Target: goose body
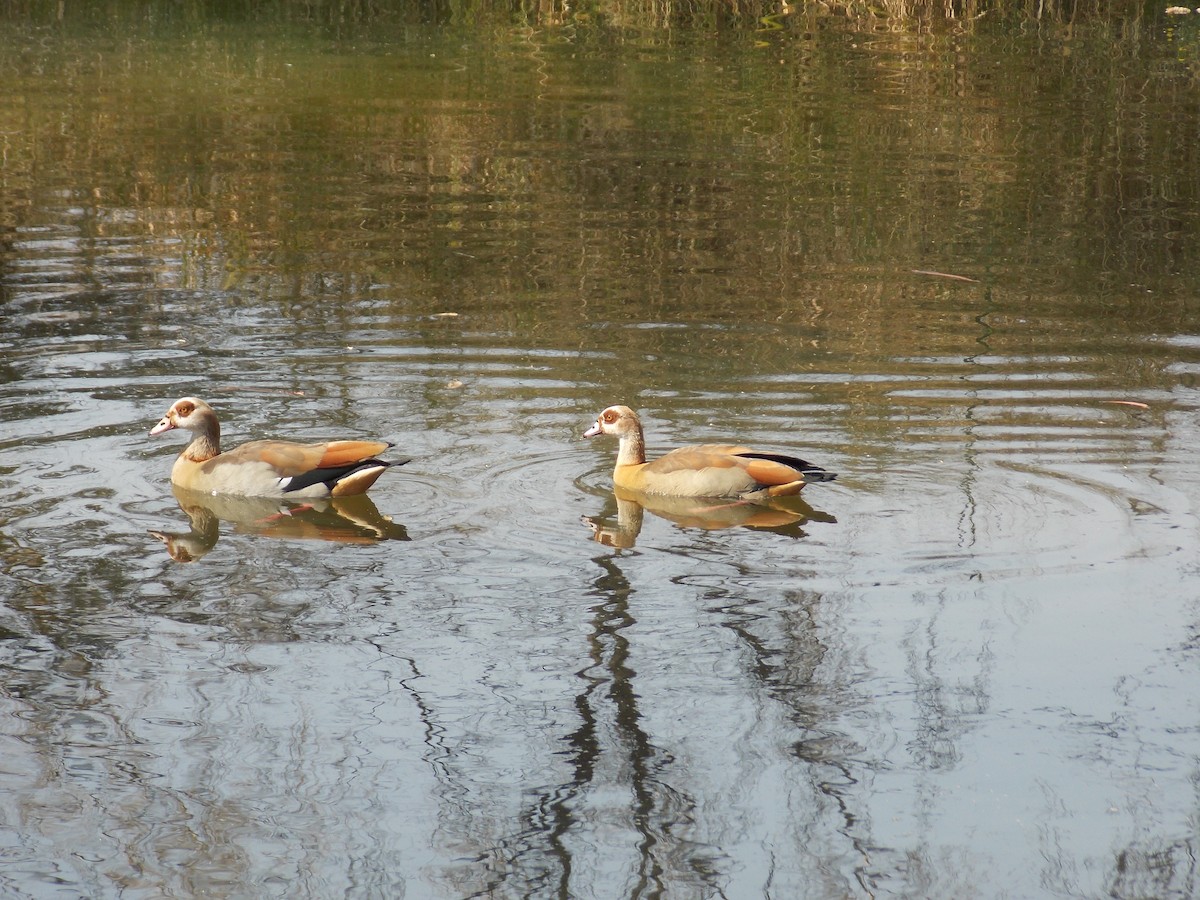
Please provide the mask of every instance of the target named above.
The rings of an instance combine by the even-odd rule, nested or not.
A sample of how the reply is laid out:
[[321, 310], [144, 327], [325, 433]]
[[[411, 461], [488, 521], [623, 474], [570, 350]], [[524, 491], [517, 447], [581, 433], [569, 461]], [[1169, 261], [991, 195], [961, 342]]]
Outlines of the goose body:
[[808, 482], [833, 481], [836, 475], [791, 455], [758, 451], [744, 446], [727, 444], [704, 444], [676, 449], [652, 461], [646, 461], [643, 428], [635, 411], [626, 406], [617, 405], [606, 408], [583, 436], [612, 435], [619, 438], [618, 454], [613, 476], [615, 487], [634, 492], [661, 496], [727, 498], [755, 501], [798, 494]]
[[364, 494], [387, 468], [407, 461], [387, 461], [377, 457], [393, 445], [382, 441], [337, 440], [325, 443], [302, 443], [280, 440], [255, 440], [225, 452], [220, 450], [220, 426], [215, 411], [203, 400], [187, 397], [176, 401], [149, 434], [156, 435], [175, 429], [191, 431], [192, 439], [175, 460], [170, 479], [176, 487], [208, 494], [225, 494], [255, 497], [321, 498]]

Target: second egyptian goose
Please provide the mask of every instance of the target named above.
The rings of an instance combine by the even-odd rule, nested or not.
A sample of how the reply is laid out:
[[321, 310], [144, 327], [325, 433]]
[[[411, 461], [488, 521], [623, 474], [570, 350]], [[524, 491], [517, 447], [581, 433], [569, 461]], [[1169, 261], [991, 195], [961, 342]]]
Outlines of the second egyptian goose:
[[798, 494], [808, 482], [833, 481], [836, 475], [794, 456], [760, 451], [737, 445], [705, 444], [677, 449], [647, 463], [642, 425], [635, 411], [626, 406], [617, 405], [606, 408], [583, 436], [612, 435], [619, 437], [619, 448], [613, 479], [617, 487], [640, 493], [682, 497], [732, 498], [753, 501]]
[[261, 497], [315, 498], [364, 494], [388, 467], [403, 464], [409, 460], [386, 461], [377, 457], [391, 446], [389, 442], [345, 440], [308, 444], [279, 440], [250, 441], [224, 453], [220, 450], [220, 426], [215, 411], [203, 400], [186, 397], [176, 401], [149, 434], [156, 435], [178, 428], [190, 431], [193, 438], [177, 458], [172, 468], [171, 482], [178, 487], [208, 494], [226, 494]]

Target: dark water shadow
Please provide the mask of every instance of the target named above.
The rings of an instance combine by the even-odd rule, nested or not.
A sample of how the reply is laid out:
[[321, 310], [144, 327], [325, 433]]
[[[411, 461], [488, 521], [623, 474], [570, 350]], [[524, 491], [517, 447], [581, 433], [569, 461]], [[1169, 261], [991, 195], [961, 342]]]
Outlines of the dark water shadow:
[[220, 538], [220, 522], [232, 524], [235, 533], [287, 540], [318, 540], [348, 544], [372, 544], [388, 540], [408, 541], [409, 537], [405, 528], [381, 513], [367, 495], [349, 497], [311, 500], [300, 503], [268, 498], [253, 498], [205, 494], [174, 487], [173, 492], [191, 527], [186, 532], [152, 530], [148, 532], [164, 543], [171, 558], [178, 562], [195, 562], [211, 551]]
[[616, 792], [623, 798], [607, 807], [605, 828], [618, 828], [631, 837], [627, 896], [651, 899], [670, 896], [670, 885], [687, 885], [695, 896], [721, 896], [723, 856], [720, 850], [687, 837], [695, 818], [699, 800], [677, 784], [673, 772], [677, 764], [670, 750], [656, 739], [647, 722], [631, 658], [637, 652], [629, 633], [638, 622], [633, 602], [637, 592], [615, 556], [605, 555], [593, 560], [601, 571], [587, 591], [590, 626], [573, 702], [577, 725], [561, 737], [561, 757], [567, 771], [561, 780], [528, 792], [528, 799], [516, 819], [516, 829], [497, 845], [487, 859], [487, 877], [471, 897], [494, 897], [533, 884], [537, 895], [571, 897], [573, 884], [594, 864], [579, 836], [590, 834], [594, 804]]

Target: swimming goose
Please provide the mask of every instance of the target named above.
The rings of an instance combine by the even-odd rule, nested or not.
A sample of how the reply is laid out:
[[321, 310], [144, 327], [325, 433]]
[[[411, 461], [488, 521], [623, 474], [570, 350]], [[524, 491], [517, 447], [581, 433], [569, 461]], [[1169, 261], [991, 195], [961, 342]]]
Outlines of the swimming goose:
[[613, 477], [615, 486], [629, 491], [668, 496], [726, 498], [754, 501], [798, 494], [807, 482], [833, 481], [836, 475], [793, 456], [753, 450], [744, 446], [709, 444], [680, 448], [650, 462], [646, 461], [643, 429], [638, 415], [628, 406], [618, 405], [606, 408], [583, 436], [590, 437], [605, 434], [617, 436], [620, 442]]
[[408, 460], [386, 461], [376, 457], [393, 445], [387, 442], [341, 440], [324, 443], [305, 444], [280, 440], [256, 440], [222, 453], [220, 447], [220, 427], [215, 411], [204, 400], [186, 397], [176, 401], [149, 434], [156, 435], [178, 428], [190, 431], [193, 438], [176, 459], [171, 472], [171, 482], [178, 487], [204, 493], [264, 497], [310, 498], [364, 494], [389, 466], [405, 464]]

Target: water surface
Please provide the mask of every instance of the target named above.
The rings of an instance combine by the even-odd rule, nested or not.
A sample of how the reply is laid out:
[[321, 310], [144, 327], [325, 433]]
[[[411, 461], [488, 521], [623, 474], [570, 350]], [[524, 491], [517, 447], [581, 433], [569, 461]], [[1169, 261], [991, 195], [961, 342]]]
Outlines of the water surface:
[[[0, 179], [0, 656], [0, 879], [11, 896], [1182, 897], [1197, 893], [1197, 462], [1197, 110], [1185, 26], [1148, 20], [1030, 29], [999, 21], [884, 28], [828, 16], [686, 27], [606, 20], [320, 22], [281, 15], [279, 22], [159, 17], [12, 25], [3, 38]], [[192, 393], [215, 403], [229, 445], [254, 437], [387, 437], [411, 463], [384, 476], [365, 505], [272, 511], [175, 497], [168, 480], [178, 436], [146, 436], [173, 399]], [[841, 475], [769, 515], [632, 505], [610, 489], [615, 446], [580, 434], [614, 401], [641, 409], [652, 449], [725, 438], [801, 454]]]

